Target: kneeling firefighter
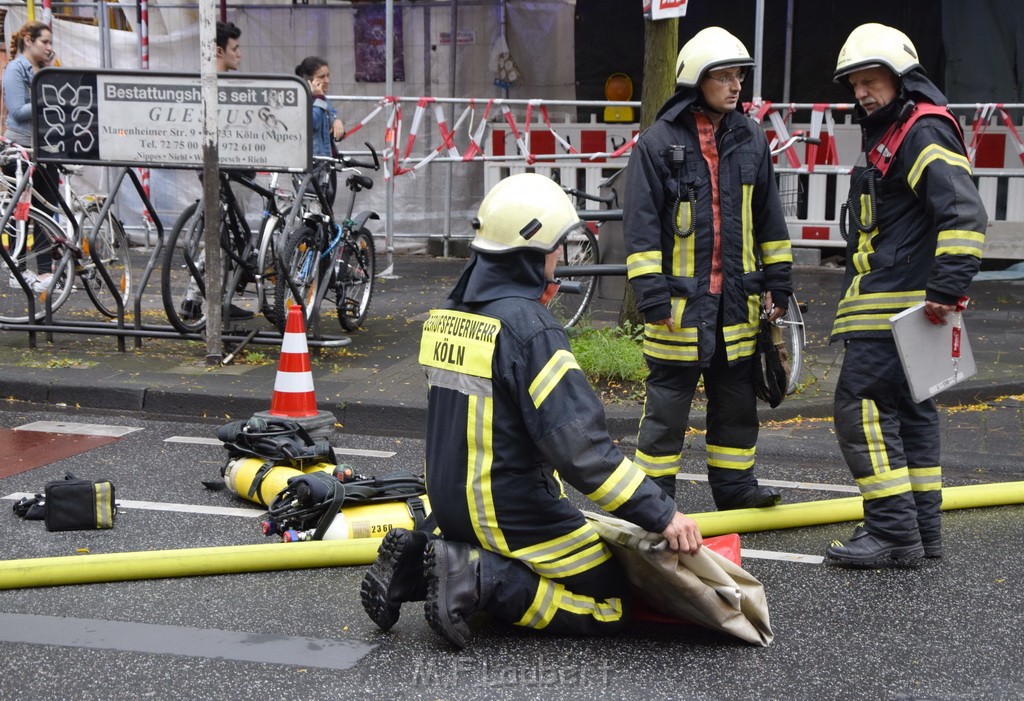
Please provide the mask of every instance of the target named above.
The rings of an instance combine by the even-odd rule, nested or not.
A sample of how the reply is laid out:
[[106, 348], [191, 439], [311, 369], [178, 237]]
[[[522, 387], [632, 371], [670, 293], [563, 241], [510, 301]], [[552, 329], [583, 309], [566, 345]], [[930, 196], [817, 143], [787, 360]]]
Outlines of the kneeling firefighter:
[[479, 609], [517, 625], [560, 633], [595, 634], [617, 632], [626, 622], [627, 581], [603, 541], [565, 496], [562, 478], [607, 511], [665, 537], [672, 550], [695, 553], [703, 542], [696, 522], [676, 511], [674, 501], [622, 454], [608, 436], [603, 409], [572, 354], [565, 331], [542, 304], [558, 284], [552, 280], [561, 241], [582, 225], [569, 199], [552, 180], [536, 174], [517, 174], [502, 181], [485, 196], [474, 223], [473, 254], [443, 309], [433, 310], [424, 325], [419, 358], [430, 383], [425, 479], [440, 537], [399, 529], [389, 532], [362, 584], [362, 601], [369, 616], [385, 631], [395, 624], [403, 601], [425, 600], [426, 620], [433, 630], [460, 648], [469, 643], [468, 617]]

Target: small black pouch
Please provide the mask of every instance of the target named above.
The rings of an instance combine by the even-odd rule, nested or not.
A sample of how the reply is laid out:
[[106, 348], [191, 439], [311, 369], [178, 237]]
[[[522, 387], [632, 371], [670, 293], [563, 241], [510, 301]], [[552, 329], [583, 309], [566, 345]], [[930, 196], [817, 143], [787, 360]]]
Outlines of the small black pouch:
[[45, 525], [48, 531], [58, 531], [113, 528], [116, 511], [114, 487], [110, 481], [78, 479], [69, 474], [64, 480], [48, 482], [45, 486]]

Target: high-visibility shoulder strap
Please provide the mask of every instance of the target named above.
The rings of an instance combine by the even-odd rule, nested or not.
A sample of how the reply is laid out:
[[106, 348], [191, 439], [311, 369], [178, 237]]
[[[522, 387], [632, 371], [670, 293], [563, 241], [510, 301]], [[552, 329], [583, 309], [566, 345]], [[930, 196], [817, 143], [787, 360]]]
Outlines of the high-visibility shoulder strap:
[[892, 163], [903, 141], [916, 121], [923, 116], [937, 116], [946, 118], [953, 124], [962, 146], [966, 149], [962, 128], [958, 121], [946, 107], [927, 103], [914, 103], [909, 115], [904, 121], [899, 121], [890, 128], [879, 142], [867, 155], [869, 161], [884, 177]]

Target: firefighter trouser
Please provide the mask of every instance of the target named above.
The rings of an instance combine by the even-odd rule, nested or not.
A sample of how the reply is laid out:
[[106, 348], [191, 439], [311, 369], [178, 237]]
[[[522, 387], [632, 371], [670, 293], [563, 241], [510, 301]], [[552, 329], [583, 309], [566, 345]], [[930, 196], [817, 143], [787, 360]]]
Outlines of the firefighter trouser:
[[532, 539], [541, 534], [565, 533], [533, 546], [518, 548], [516, 552], [494, 552], [495, 545], [485, 546], [478, 535], [488, 531], [456, 512], [433, 511], [445, 539], [481, 547], [480, 579], [481, 608], [502, 620], [518, 625], [563, 634], [596, 635], [618, 632], [626, 624], [629, 587], [624, 574], [608, 548], [580, 513], [564, 499], [557, 499], [560, 522], [553, 526], [545, 525], [546, 517], [558, 512], [546, 508], [543, 501], [531, 500], [537, 516], [531, 523], [506, 521], [500, 527], [503, 537], [499, 548], [510, 542], [522, 543], [523, 534]]
[[480, 576], [483, 610], [510, 623], [557, 634], [584, 635], [612, 634], [622, 630], [628, 619], [629, 586], [621, 567], [612, 557], [600, 564], [577, 574], [557, 579], [539, 575], [525, 563], [488, 551], [482, 551]]
[[846, 352], [835, 393], [834, 416], [837, 438], [845, 459], [864, 499], [865, 526], [870, 532], [896, 541], [916, 541], [919, 534], [926, 542], [937, 542], [940, 537], [941, 502], [940, 436], [937, 409], [932, 399], [917, 404], [911, 399], [907, 382], [893, 339], [851, 339], [846, 342]]
[[664, 363], [646, 357], [650, 372], [646, 382], [646, 401], [639, 429], [637, 453], [634, 461], [674, 499], [676, 475], [681, 470], [682, 452], [690, 408], [698, 380], [703, 373], [707, 407], [707, 429], [706, 434], [708, 479], [717, 508], [725, 508], [758, 486], [753, 471], [758, 428], [756, 397], [753, 384], [751, 359], [744, 359], [730, 366], [726, 361], [724, 343], [720, 341], [709, 367]]

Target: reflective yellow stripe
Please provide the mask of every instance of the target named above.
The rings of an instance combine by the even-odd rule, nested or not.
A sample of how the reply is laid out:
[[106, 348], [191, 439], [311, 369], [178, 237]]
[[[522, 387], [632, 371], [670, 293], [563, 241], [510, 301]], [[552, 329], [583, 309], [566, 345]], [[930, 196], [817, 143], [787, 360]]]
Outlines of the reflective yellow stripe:
[[842, 318], [837, 318], [834, 323], [832, 330], [832, 335], [843, 333], [866, 331], [884, 331], [891, 330], [891, 323], [889, 320], [891, 313], [883, 314], [868, 314], [854, 315]]
[[669, 332], [665, 326], [646, 324], [643, 347], [644, 353], [656, 358], [675, 361], [696, 361], [698, 357], [697, 336], [697, 329], [693, 327], [677, 328], [676, 332]]
[[644, 275], [651, 274], [662, 274], [662, 255], [660, 250], [658, 251], [645, 251], [632, 254], [628, 256], [626, 261], [627, 267], [627, 277], [630, 279]]
[[505, 553], [509, 550], [505, 537], [498, 525], [493, 496], [491, 480], [491, 472], [493, 465], [493, 400], [488, 397], [469, 396], [468, 400], [467, 443], [467, 475], [466, 494], [470, 517], [474, 531], [480, 543], [490, 550]]
[[[877, 227], [868, 232], [859, 232], [857, 250], [852, 257], [855, 270], [862, 275], [870, 270], [868, 263], [868, 256], [876, 251], [873, 246], [873, 239], [878, 233]], [[862, 222], [869, 218], [874, 218], [877, 224], [877, 210], [871, 215], [867, 214], [872, 211], [870, 199], [867, 195], [862, 195], [860, 199], [860, 217]]]
[[933, 467], [913, 467], [909, 468], [909, 478], [912, 490], [919, 492], [941, 490], [942, 486], [942, 469], [938, 466]]
[[565, 589], [562, 585], [554, 583], [541, 577], [538, 583], [538, 589], [530, 606], [517, 623], [517, 625], [535, 629], [542, 629], [548, 625], [557, 611], [556, 595], [560, 589]]
[[860, 311], [893, 310], [902, 310], [925, 300], [925, 290], [911, 290], [909, 291], [891, 291], [874, 293], [850, 294], [840, 300], [838, 307], [838, 315], [844, 315]]
[[580, 551], [569, 557], [549, 562], [529, 562], [531, 568], [541, 576], [554, 579], [571, 577], [591, 569], [611, 559], [612, 553], [604, 543], [600, 541], [585, 549]]
[[692, 215], [689, 201], [680, 200], [677, 205], [676, 212], [676, 228], [681, 232], [688, 232], [692, 222]]
[[984, 234], [966, 230], [945, 230], [939, 232], [936, 256], [945, 254], [952, 255], [970, 255], [978, 258], [982, 258], [982, 248], [985, 238]]
[[908, 184], [912, 190], [916, 190], [916, 186], [928, 165], [936, 160], [941, 160], [953, 166], [962, 168], [971, 174], [971, 168], [968, 159], [963, 155], [945, 148], [937, 144], [931, 144], [922, 150], [909, 172], [907, 178]]
[[741, 218], [742, 238], [742, 258], [743, 272], [753, 272], [758, 268], [755, 254], [755, 243], [753, 234], [752, 198], [754, 186], [750, 184], [742, 184]]
[[652, 456], [637, 450], [634, 457], [634, 463], [647, 475], [652, 477], [667, 476], [677, 474], [681, 467], [681, 453], [663, 456]]
[[575, 594], [563, 588], [558, 593], [558, 608], [576, 614], [589, 615], [599, 621], [608, 622], [620, 620], [622, 616], [622, 604], [619, 598], [611, 598], [601, 603], [590, 597]]
[[593, 598], [569, 592], [563, 585], [541, 578], [538, 585], [538, 589], [530, 606], [516, 625], [537, 629], [544, 629], [560, 610], [576, 615], [586, 615], [603, 622], [612, 622], [620, 620], [623, 614], [621, 599], [611, 598], [600, 603]]
[[546, 541], [512, 551], [501, 553], [516, 559], [527, 561], [552, 561], [591, 543], [599, 541], [599, 536], [588, 522], [573, 531]]
[[781, 241], [767, 241], [760, 244], [762, 261], [765, 265], [788, 262], [792, 263], [793, 259], [792, 252], [792, 247], [789, 240]]
[[570, 351], [562, 349], [555, 352], [530, 385], [529, 391], [535, 407], [539, 409], [541, 405], [565, 374], [570, 370], [580, 370], [578, 363]]
[[687, 298], [671, 298], [671, 314], [675, 328], [682, 328], [683, 318], [687, 302]]
[[684, 238], [674, 237], [672, 253], [672, 271], [674, 275], [688, 277], [694, 277], [695, 273], [695, 244], [698, 234], [696, 234]]
[[95, 502], [96, 528], [110, 528], [113, 526], [112, 489], [110, 483], [94, 483]]
[[888, 472], [890, 468], [889, 457], [887, 452], [880, 420], [880, 413], [873, 400], [863, 399], [862, 404], [862, 424], [865, 440], [872, 466], [872, 470], [876, 475]]
[[707, 458], [707, 464], [711, 467], [739, 470], [744, 470], [753, 467], [755, 460], [755, 448], [737, 448], [707, 444], [706, 448]]
[[644, 478], [644, 472], [628, 459], [624, 458], [604, 483], [596, 490], [586, 495], [591, 500], [609, 512], [613, 512], [632, 497]]
[[905, 467], [856, 480], [862, 496], [866, 500], [888, 497], [909, 492], [911, 488], [908, 469]]

